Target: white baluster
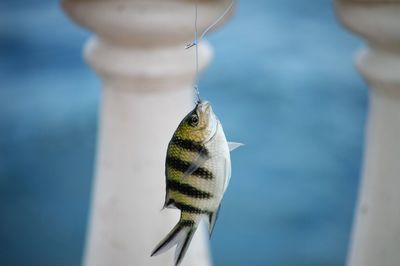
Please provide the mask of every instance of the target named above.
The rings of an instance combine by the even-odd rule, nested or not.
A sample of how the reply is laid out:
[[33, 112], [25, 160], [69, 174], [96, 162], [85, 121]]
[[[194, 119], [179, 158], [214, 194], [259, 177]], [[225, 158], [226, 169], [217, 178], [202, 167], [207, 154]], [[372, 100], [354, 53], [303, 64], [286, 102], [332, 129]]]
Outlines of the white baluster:
[[[63, 7], [73, 20], [96, 33], [96, 37], [91, 38], [86, 46], [85, 53], [86, 60], [102, 78], [104, 85], [101, 108], [96, 175], [94, 186], [91, 214], [84, 265], [89, 266], [120, 266], [173, 265], [173, 252], [156, 257], [151, 258], [150, 253], [157, 243], [171, 230], [178, 220], [179, 212], [175, 210], [167, 210], [160, 212], [164, 200], [165, 188], [164, 166], [167, 144], [179, 122], [193, 106], [193, 82], [195, 74], [194, 48], [185, 51], [185, 44], [193, 40], [194, 16], [194, 1], [170, 0], [142, 0], [107, 1], [95, 0], [63, 0]], [[196, 235], [182, 264], [187, 265], [210, 265], [207, 231], [202, 227]], [[220, 15], [230, 2], [229, 1], [199, 1], [199, 32], [203, 30]], [[210, 60], [212, 55], [210, 45], [204, 42], [199, 46], [200, 60], [200, 69], [204, 68]]]
[[364, 161], [364, 170], [348, 262], [348, 266], [395, 266], [400, 265], [400, 129], [400, 1], [375, 0], [363, 1], [342, 1], [336, 1], [337, 14], [345, 25], [368, 40], [368, 47], [361, 52], [357, 59], [357, 65], [360, 71], [372, 88], [371, 93], [368, 127], [366, 141], [366, 155]]

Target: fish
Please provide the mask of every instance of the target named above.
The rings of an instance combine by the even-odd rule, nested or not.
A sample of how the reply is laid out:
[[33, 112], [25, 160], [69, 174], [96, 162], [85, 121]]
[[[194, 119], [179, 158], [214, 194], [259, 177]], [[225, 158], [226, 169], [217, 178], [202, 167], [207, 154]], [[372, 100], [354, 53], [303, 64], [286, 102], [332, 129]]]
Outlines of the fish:
[[194, 109], [185, 116], [174, 133], [168, 145], [165, 168], [166, 182], [166, 192], [164, 208], [176, 208], [181, 211], [180, 220], [170, 232], [154, 249], [151, 256], [158, 255], [177, 245], [175, 252], [175, 266], [179, 265], [183, 259], [199, 224], [204, 220], [208, 223], [208, 230], [211, 237], [217, 218], [223, 196], [228, 186], [231, 175], [231, 165], [230, 152], [244, 144], [227, 141], [221, 123], [213, 112], [211, 105], [208, 101], [198, 101]]

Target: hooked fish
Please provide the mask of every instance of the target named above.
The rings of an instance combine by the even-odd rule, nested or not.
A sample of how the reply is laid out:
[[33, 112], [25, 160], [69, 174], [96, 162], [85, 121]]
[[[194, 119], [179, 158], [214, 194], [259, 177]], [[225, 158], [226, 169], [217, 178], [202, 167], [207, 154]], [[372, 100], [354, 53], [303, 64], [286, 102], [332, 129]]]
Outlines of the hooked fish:
[[175, 265], [180, 264], [187, 250], [197, 228], [201, 221], [206, 217], [210, 237], [215, 225], [222, 198], [230, 180], [231, 170], [230, 152], [244, 144], [227, 142], [223, 129], [220, 122], [215, 115], [209, 102], [204, 101], [197, 103], [196, 107], [182, 120], [175, 132], [168, 146], [166, 162], [166, 195], [164, 207], [169, 208], [176, 208], [181, 210], [180, 220], [172, 230], [155, 248], [150, 256], [158, 255], [177, 245], [175, 253]]

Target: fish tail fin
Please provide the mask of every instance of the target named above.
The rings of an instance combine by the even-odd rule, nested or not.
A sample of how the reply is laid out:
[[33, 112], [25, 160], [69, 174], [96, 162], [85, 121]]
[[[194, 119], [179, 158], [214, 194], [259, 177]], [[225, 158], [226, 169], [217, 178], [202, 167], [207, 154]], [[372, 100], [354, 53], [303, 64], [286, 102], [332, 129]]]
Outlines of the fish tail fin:
[[181, 220], [171, 231], [156, 247], [152, 252], [151, 256], [156, 256], [165, 252], [175, 245], [178, 244], [175, 252], [175, 265], [179, 265], [185, 255], [191, 241], [197, 228], [197, 224], [193, 221], [183, 221]]
[[179, 265], [185, 255], [191, 241], [197, 228], [196, 227], [186, 228], [186, 233], [184, 237], [178, 243], [175, 253], [175, 266]]

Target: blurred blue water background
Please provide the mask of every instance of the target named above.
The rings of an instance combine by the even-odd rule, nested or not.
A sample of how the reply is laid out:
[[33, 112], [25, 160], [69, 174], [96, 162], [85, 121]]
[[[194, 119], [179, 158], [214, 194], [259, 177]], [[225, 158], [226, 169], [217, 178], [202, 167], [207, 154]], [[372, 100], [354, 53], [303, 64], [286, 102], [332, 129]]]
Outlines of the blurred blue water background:
[[[215, 265], [322, 266], [340, 266], [345, 262], [359, 177], [367, 102], [367, 89], [352, 65], [352, 57], [361, 43], [341, 28], [335, 19], [331, 1], [287, 0], [247, 0], [241, 2], [234, 20], [209, 38], [216, 50], [216, 59], [201, 79], [202, 96], [212, 101], [230, 139], [246, 143], [246, 147], [233, 154], [233, 177], [211, 242]], [[47, 0], [1, 0], [0, 6], [0, 265], [9, 266], [67, 266], [80, 265], [86, 227], [94, 157], [100, 82], [81, 59], [81, 47], [89, 34], [71, 23], [60, 10], [58, 2]]]

